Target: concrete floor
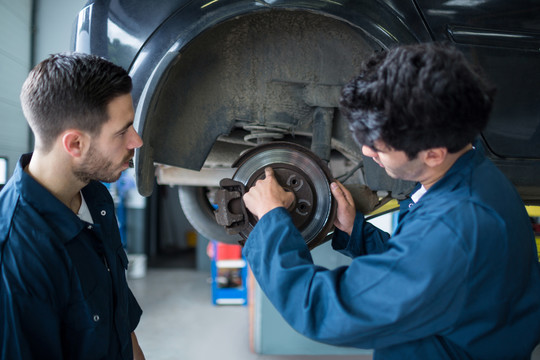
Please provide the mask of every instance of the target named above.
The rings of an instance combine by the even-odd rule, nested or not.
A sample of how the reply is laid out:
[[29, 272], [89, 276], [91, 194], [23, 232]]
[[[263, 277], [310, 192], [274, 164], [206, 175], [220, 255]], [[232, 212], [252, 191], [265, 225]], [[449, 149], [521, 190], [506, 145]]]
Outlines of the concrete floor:
[[[211, 300], [210, 273], [193, 269], [168, 267], [170, 268], [150, 268], [145, 278], [129, 280], [129, 284], [144, 312], [136, 333], [147, 360], [256, 360], [332, 360], [369, 360], [372, 356], [295, 356], [257, 355], [250, 350], [248, 308], [243, 306], [213, 306]], [[532, 356], [531, 360], [540, 360], [540, 346]]]
[[129, 280], [129, 284], [144, 312], [138, 327], [135, 331], [141, 346], [148, 360], [253, 360], [257, 359], [266, 360], [332, 360], [369, 360], [372, 356], [291, 356], [259, 355], [250, 351], [249, 333], [248, 306], [213, 306], [211, 300], [210, 273], [187, 268], [150, 268], [145, 278]]

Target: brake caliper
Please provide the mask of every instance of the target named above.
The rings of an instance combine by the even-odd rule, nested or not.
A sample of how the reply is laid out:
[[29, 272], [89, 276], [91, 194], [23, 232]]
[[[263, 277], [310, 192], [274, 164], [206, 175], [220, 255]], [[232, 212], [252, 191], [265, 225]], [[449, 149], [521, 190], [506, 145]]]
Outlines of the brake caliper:
[[243, 202], [242, 197], [245, 193], [245, 188], [244, 183], [227, 178], [225, 178], [220, 181], [220, 189], [216, 192], [215, 199], [218, 208], [214, 213], [218, 224], [224, 226], [229, 235], [233, 235], [245, 233], [249, 226], [247, 211]]

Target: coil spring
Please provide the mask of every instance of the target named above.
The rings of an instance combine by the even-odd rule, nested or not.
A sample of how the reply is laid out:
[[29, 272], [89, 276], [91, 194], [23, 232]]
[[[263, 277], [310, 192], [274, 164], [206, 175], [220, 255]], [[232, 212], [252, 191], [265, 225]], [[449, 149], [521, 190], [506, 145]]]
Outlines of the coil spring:
[[251, 133], [243, 137], [245, 142], [254, 142], [258, 144], [268, 142], [271, 140], [275, 140], [282, 139], [288, 131], [287, 129], [258, 125], [244, 125], [243, 128]]

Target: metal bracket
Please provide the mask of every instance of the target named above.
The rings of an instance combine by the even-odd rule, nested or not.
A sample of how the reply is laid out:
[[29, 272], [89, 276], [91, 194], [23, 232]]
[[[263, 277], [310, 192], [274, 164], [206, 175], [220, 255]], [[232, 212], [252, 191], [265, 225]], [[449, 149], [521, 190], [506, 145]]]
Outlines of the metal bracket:
[[215, 216], [218, 224], [224, 226], [228, 234], [233, 235], [239, 234], [248, 230], [249, 226], [248, 215], [242, 197], [245, 193], [245, 188], [244, 183], [227, 178], [225, 178], [220, 181], [220, 188], [216, 193], [215, 198], [215, 202], [218, 206], [218, 209], [214, 211]]

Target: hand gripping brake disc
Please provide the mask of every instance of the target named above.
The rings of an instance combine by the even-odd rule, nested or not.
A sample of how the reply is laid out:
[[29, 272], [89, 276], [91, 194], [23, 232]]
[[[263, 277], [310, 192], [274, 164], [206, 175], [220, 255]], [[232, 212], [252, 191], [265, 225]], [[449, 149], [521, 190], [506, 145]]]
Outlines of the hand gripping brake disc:
[[216, 195], [216, 202], [219, 208], [215, 213], [218, 224], [223, 225], [229, 234], [239, 234], [245, 240], [257, 222], [256, 218], [246, 210], [241, 196], [255, 185], [256, 181], [264, 178], [264, 169], [272, 166], [276, 178], [280, 185], [295, 194], [295, 201], [288, 210], [294, 224], [301, 233], [307, 245], [311, 249], [325, 242], [332, 234], [337, 205], [329, 187], [332, 177], [330, 171], [325, 163], [311, 151], [297, 144], [285, 142], [273, 142], [256, 147], [245, 152], [233, 165], [237, 169], [232, 179], [223, 179], [220, 184], [221, 188]]

